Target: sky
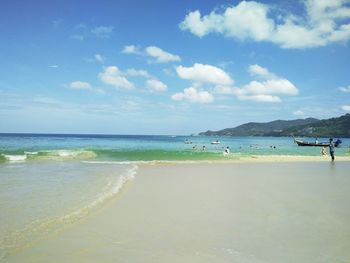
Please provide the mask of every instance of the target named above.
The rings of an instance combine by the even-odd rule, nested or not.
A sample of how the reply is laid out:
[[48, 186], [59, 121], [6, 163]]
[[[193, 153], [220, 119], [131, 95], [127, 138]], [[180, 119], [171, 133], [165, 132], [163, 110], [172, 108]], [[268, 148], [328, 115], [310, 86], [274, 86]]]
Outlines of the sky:
[[337, 117], [350, 112], [350, 0], [339, 0], [219, 1], [189, 0], [171, 1], [101, 0], [97, 1], [35, 0], [22, 1], [14, 0], [3, 0], [0, 4], [0, 132], [123, 134], [189, 134], [232, 127], [248, 122], [264, 122], [279, 119], [288, 120], [307, 117], [324, 118]]

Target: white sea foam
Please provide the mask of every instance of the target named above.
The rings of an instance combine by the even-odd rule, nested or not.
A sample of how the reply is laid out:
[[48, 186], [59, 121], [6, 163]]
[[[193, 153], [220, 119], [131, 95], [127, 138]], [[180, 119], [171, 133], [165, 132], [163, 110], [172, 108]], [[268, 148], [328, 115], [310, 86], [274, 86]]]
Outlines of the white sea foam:
[[70, 150], [61, 149], [57, 150], [53, 150], [41, 151], [40, 153], [44, 154], [43, 155], [39, 157], [42, 159], [68, 159], [87, 158], [92, 158], [96, 157], [96, 153], [94, 151], [84, 150]]
[[36, 155], [39, 153], [35, 151], [33, 152], [27, 151], [23, 152], [27, 155]]
[[27, 158], [27, 156], [25, 155], [12, 155], [0, 154], [5, 157], [5, 159], [11, 162], [24, 162]]
[[82, 163], [93, 164], [115, 164], [128, 165], [134, 163], [131, 161], [82, 161]]
[[70, 156], [74, 157], [80, 154], [82, 152], [78, 151], [73, 151], [63, 150], [59, 150], [56, 152], [58, 156], [63, 157], [70, 157]]

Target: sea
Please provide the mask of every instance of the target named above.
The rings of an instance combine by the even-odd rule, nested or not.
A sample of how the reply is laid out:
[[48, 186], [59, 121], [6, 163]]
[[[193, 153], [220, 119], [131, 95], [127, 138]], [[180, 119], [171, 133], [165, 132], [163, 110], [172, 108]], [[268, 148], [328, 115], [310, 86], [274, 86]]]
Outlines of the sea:
[[[242, 157], [271, 155], [321, 156], [321, 147], [298, 147], [290, 137], [221, 137], [160, 135], [88, 135], [48, 134], [0, 134], [0, 260], [5, 259], [13, 253], [31, 245], [49, 233], [59, 231], [92, 213], [118, 195], [128, 183], [132, 181], [136, 175], [139, 163], [149, 163], [169, 161], [195, 161], [238, 160]], [[342, 139], [343, 143], [335, 151], [336, 156], [350, 156], [349, 148], [350, 139]], [[318, 142], [327, 142], [329, 138], [318, 138]], [[314, 142], [315, 138], [305, 138], [305, 140]]]

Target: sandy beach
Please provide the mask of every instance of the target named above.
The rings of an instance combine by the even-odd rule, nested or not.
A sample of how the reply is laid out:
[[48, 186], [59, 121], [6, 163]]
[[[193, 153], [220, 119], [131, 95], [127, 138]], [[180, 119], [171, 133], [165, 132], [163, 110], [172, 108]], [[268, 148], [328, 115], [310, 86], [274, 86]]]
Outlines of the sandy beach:
[[350, 256], [350, 194], [349, 190], [350, 178], [348, 174], [350, 162], [270, 162], [238, 162], [234, 163], [222, 163], [140, 164], [135, 179], [127, 183], [119, 194], [102, 207], [80, 221], [46, 237], [26, 248], [6, 257], [3, 262], [207, 262], [308, 262], [350, 262]]

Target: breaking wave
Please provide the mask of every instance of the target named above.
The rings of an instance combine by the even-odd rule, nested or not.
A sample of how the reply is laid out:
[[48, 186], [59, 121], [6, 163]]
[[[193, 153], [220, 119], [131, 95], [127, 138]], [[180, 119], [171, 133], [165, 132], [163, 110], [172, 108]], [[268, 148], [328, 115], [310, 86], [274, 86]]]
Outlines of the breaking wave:
[[[117, 161], [121, 164], [133, 163], [134, 162], [141, 163], [139, 162], [161, 161], [204, 160], [209, 160], [222, 159], [223, 157], [222, 151], [213, 152], [207, 151], [179, 150], [146, 149], [57, 149], [53, 150], [23, 151], [0, 153], [0, 161], [17, 162], [40, 160], [53, 160], [57, 161], [64, 160], [103, 161], [108, 162], [113, 161]], [[230, 155], [230, 157], [234, 157], [234, 155]]]

